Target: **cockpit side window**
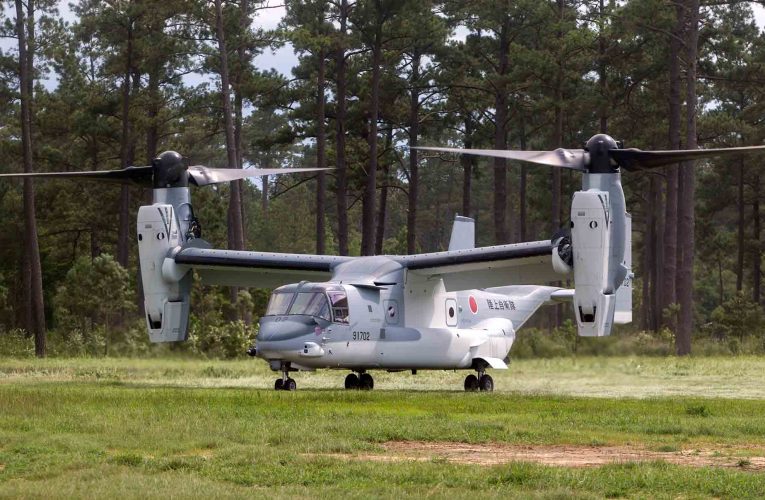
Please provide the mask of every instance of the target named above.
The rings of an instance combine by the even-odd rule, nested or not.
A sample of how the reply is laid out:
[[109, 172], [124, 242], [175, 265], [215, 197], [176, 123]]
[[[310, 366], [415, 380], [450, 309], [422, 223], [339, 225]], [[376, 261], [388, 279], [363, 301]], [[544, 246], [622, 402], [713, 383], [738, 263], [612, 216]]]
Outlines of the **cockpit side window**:
[[339, 291], [337, 292], [329, 292], [328, 294], [330, 299], [332, 310], [332, 314], [334, 318], [334, 322], [338, 323], [349, 324], [349, 309], [347, 296], [344, 291]]
[[265, 314], [266, 316], [283, 315], [287, 314], [287, 311], [294, 295], [294, 293], [286, 293], [282, 292], [272, 294]]
[[328, 321], [330, 320], [329, 307], [326, 297], [323, 292], [300, 292], [297, 296], [289, 312], [290, 315], [308, 315], [322, 318]]

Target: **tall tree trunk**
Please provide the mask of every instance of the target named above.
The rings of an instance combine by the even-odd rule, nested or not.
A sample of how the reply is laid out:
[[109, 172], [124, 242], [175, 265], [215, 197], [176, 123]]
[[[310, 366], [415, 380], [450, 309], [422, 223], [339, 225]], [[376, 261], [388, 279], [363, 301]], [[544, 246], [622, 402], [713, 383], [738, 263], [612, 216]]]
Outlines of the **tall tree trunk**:
[[[508, 108], [504, 79], [509, 67], [508, 53], [509, 49], [509, 18], [506, 14], [499, 35], [498, 72], [498, 78], [500, 82], [495, 93], [495, 128], [494, 145], [495, 149], [503, 150], [507, 149], [507, 133], [506, 129]], [[508, 242], [509, 237], [506, 218], [507, 202], [507, 160], [503, 158], [494, 158], [494, 205], [493, 210], [495, 230], [495, 244], [504, 244]]]
[[419, 86], [421, 55], [416, 47], [412, 56], [412, 72], [410, 80], [409, 125], [409, 175], [408, 198], [407, 227], [407, 254], [416, 254], [416, 230], [418, 194], [419, 188], [418, 153], [414, 148], [418, 145], [419, 127], [419, 111], [420, 103]]
[[[527, 165], [524, 161], [520, 168], [519, 197], [519, 230], [519, 238], [521, 242], [526, 241], [527, 235], [527, 178], [528, 174]], [[520, 144], [521, 150], [527, 150], [527, 142], [525, 126], [525, 117], [522, 115], [520, 119], [519, 128], [520, 126]]]
[[753, 243], [754, 247], [753, 256], [753, 301], [758, 304], [761, 302], [761, 266], [762, 252], [761, 235], [760, 202], [759, 198], [760, 192], [760, 176], [758, 172], [755, 172], [753, 183]]
[[[216, 29], [220, 61], [220, 71], [224, 120], [224, 127], [228, 168], [238, 168], [238, 155], [236, 147], [234, 124], [232, 113], [230, 79], [227, 48], [223, 21], [222, 0], [215, 0], [216, 22]], [[243, 243], [241, 219], [241, 207], [240, 190], [236, 181], [230, 184], [230, 196], [228, 214], [228, 245], [230, 249], [239, 250], [243, 249]]]
[[[387, 213], [388, 189], [390, 166], [387, 161], [383, 161], [383, 183], [380, 189], [380, 198], [375, 241], [375, 254], [380, 255], [383, 251]], [[386, 134], [386, 138], [384, 151], [388, 152], [392, 146], [393, 126], [391, 123]]]
[[650, 270], [653, 259], [653, 237], [652, 230], [654, 223], [652, 211], [650, 206], [651, 200], [649, 185], [644, 201], [645, 223], [643, 242], [643, 255], [642, 270], [643, 274], [642, 285], [642, 299], [641, 322], [640, 327], [644, 330], [650, 330], [651, 304], [651, 289], [650, 287], [652, 274]]
[[[677, 250], [679, 173], [676, 164], [665, 168], [665, 175], [667, 180], [663, 244], [663, 258], [664, 262], [662, 288], [662, 313], [671, 305], [677, 302], [676, 285], [679, 256]], [[668, 131], [669, 149], [675, 150], [680, 148], [681, 120], [681, 102], [680, 53], [682, 46], [681, 39], [684, 23], [684, 6], [678, 1], [676, 7], [676, 23], [670, 38], [669, 51], [669, 124]], [[675, 327], [674, 318], [663, 318], [663, 326]]]
[[[128, 168], [131, 162], [130, 153], [131, 138], [130, 121], [131, 81], [133, 69], [133, 40], [134, 36], [133, 19], [129, 17], [126, 36], [127, 41], [122, 89], [122, 132], [120, 144], [120, 152], [121, 168]], [[129, 255], [129, 236], [130, 222], [129, 218], [130, 198], [130, 190], [128, 185], [122, 185], [120, 193], [118, 238], [117, 243], [117, 261], [122, 267], [127, 268]]]
[[[474, 163], [474, 159], [472, 155], [460, 155], [460, 159], [463, 170], [463, 182], [462, 205], [462, 216], [471, 217], [472, 211], [471, 204], [472, 172]], [[473, 144], [472, 133], [473, 135], [473, 121], [471, 115], [467, 114], [464, 121], [465, 129], [465, 135], [463, 143], [466, 149], [472, 148]]]
[[348, 241], [349, 237], [347, 206], [347, 177], [346, 154], [346, 118], [347, 81], [346, 43], [347, 24], [349, 13], [348, 0], [341, 0], [340, 4], [338, 36], [341, 41], [338, 46], [335, 53], [336, 79], [337, 88], [336, 97], [337, 104], [336, 115], [336, 200], [338, 227], [338, 254], [343, 255], [348, 255], [349, 251]]
[[[553, 148], [563, 148], [563, 74], [562, 45], [557, 53], [557, 66], [554, 91], [554, 127], [552, 141]], [[561, 215], [562, 211], [562, 171], [558, 168], [553, 168], [551, 174], [551, 192], [551, 215], [552, 227], [550, 231], [554, 234], [562, 225]], [[564, 0], [557, 0], [558, 16], [558, 27], [556, 36], [560, 44], [562, 44], [563, 34]], [[561, 305], [556, 305], [551, 318], [553, 326], [561, 326], [563, 315], [563, 309]], [[560, 286], [560, 281], [555, 284]]]
[[[46, 330], [41, 267], [35, 209], [35, 192], [32, 180], [27, 178], [23, 185], [23, 196], [25, 229], [24, 238], [27, 268], [22, 271], [29, 273], [29, 291], [28, 300], [24, 305], [31, 311], [26, 315], [29, 319], [28, 327], [34, 335], [36, 357], [46, 356]], [[31, 112], [33, 97], [34, 51], [34, 4], [32, 0], [27, 0], [28, 23], [26, 28], [23, 0], [16, 0], [16, 26], [19, 54], [19, 83], [21, 107], [21, 124], [23, 165], [25, 174], [33, 172], [33, 148]]]
[[374, 255], [376, 219], [376, 180], [378, 161], [378, 140], [379, 92], [381, 73], [382, 45], [382, 21], [378, 19], [372, 50], [372, 70], [368, 142], [369, 152], [369, 160], [364, 193], [362, 201], [362, 255]]
[[600, 23], [598, 37], [598, 65], [600, 98], [601, 102], [599, 108], [599, 118], [600, 124], [599, 129], [600, 133], [607, 134], [607, 128], [609, 104], [607, 84], [606, 39], [605, 41], [604, 31], [606, 19], [604, 0], [599, 0], [599, 10], [598, 14]]
[[[243, 156], [242, 137], [243, 115], [243, 87], [244, 73], [249, 63], [248, 51], [245, 42], [251, 21], [249, 14], [249, 0], [241, 0], [240, 5], [240, 42], [237, 48], [237, 53], [239, 66], [233, 83], [235, 110], [235, 120], [234, 129], [235, 145], [237, 160], [237, 168], [244, 169]], [[239, 199], [241, 234], [241, 248], [244, 249], [246, 245], [246, 207], [244, 193], [244, 181], [237, 181], [237, 185], [239, 192]], [[251, 320], [251, 313], [248, 313], [245, 318], [245, 323], [250, 324]]]
[[[223, 23], [222, 0], [215, 0], [216, 24], [216, 30], [220, 61], [220, 69], [225, 136], [228, 166], [230, 168], [238, 168], [238, 153], [237, 155], [231, 101], [230, 79], [227, 48]], [[239, 250], [244, 249], [241, 203], [239, 181], [230, 182], [230, 194], [228, 212], [228, 249]], [[230, 287], [230, 298], [232, 305], [238, 302], [238, 287]], [[233, 306], [228, 316], [230, 320], [236, 319], [237, 311]]]
[[741, 292], [743, 288], [744, 260], [745, 252], [745, 211], [744, 188], [744, 161], [740, 158], [737, 180], [737, 209], [738, 213], [737, 222], [737, 260], [736, 273], [737, 277], [736, 284], [736, 291]]
[[148, 74], [148, 82], [147, 91], [149, 99], [147, 110], [146, 148], [146, 164], [150, 165], [153, 159], [157, 157], [158, 153], [159, 133], [159, 128], [157, 123], [159, 111], [159, 77], [158, 73], [159, 69], [155, 68]]
[[663, 201], [663, 181], [655, 175], [651, 177], [652, 202], [651, 207], [654, 222], [653, 233], [654, 244], [652, 245], [654, 256], [651, 268], [652, 273], [651, 280], [652, 291], [651, 294], [652, 313], [651, 324], [653, 330], [658, 330], [662, 324], [662, 302], [661, 285], [663, 277], [663, 266], [664, 262], [663, 251], [663, 239], [664, 235], [663, 218], [664, 212]]
[[[682, 179], [680, 195], [678, 202], [680, 223], [679, 227], [678, 240], [682, 256], [678, 275], [678, 299], [680, 310], [677, 333], [676, 351], [678, 355], [690, 355], [693, 324], [693, 276], [694, 250], [694, 186], [695, 182], [694, 161], [682, 163], [681, 172]], [[698, 44], [699, 0], [686, 0], [687, 27], [686, 46], [686, 93], [687, 97], [686, 120], [686, 149], [693, 149], [697, 148], [696, 113], [697, 102], [696, 87], [696, 75]]]
[[[326, 144], [325, 107], [325, 78], [326, 62], [324, 49], [320, 49], [318, 56], [317, 93], [317, 168], [326, 168], [326, 156], [325, 152]], [[326, 237], [325, 222], [326, 200], [326, 179], [324, 171], [319, 171], [317, 178], [316, 209], [316, 250], [317, 254], [324, 254], [326, 251]]]

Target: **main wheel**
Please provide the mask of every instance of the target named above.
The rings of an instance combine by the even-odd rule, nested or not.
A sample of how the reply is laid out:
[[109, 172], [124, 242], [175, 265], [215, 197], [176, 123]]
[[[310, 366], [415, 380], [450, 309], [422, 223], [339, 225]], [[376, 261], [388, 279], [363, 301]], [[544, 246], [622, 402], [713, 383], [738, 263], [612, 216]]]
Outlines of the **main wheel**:
[[493, 380], [491, 376], [485, 374], [481, 376], [479, 382], [479, 386], [481, 391], [492, 392], [494, 388]]
[[350, 390], [359, 388], [360, 382], [358, 377], [355, 373], [351, 373], [346, 376], [345, 381], [345, 389]]
[[367, 373], [363, 373], [360, 377], [359, 382], [360, 382], [359, 387], [360, 385], [361, 390], [372, 390], [374, 387], [374, 382], [372, 376]]
[[275, 380], [274, 387], [275, 390], [282, 390], [283, 388], [283, 379], [280, 378]]
[[285, 381], [284, 385], [283, 390], [290, 391], [295, 391], [296, 389], [296, 383], [294, 379], [289, 378]]
[[464, 387], [465, 391], [470, 392], [476, 392], [479, 388], [479, 381], [475, 374], [469, 374], [465, 379], [464, 383]]

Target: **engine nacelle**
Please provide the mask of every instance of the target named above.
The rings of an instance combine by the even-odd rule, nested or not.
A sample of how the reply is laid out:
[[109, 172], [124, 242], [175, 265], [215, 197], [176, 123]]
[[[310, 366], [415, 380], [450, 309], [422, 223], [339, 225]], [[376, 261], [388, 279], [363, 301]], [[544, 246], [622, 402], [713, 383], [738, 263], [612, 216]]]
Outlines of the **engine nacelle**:
[[600, 190], [577, 191], [573, 197], [571, 210], [572, 228], [573, 261], [575, 288], [573, 305], [576, 317], [579, 335], [586, 336], [609, 336], [613, 321], [615, 302], [615, 291], [609, 282], [609, 264], [612, 247], [609, 192]]
[[183, 341], [187, 338], [190, 303], [191, 274], [187, 272], [173, 276], [168, 272], [163, 273], [163, 264], [173, 249], [178, 248], [183, 242], [184, 237], [173, 205], [165, 204], [155, 204], [140, 207], [137, 220], [139, 256], [147, 326], [151, 342], [164, 342]]

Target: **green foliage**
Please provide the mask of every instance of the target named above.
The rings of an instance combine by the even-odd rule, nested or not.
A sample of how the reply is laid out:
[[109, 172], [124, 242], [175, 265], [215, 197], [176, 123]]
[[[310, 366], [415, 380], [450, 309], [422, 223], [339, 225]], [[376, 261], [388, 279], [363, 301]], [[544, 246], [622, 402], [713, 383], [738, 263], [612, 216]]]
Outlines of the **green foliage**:
[[86, 333], [94, 329], [96, 325], [103, 325], [107, 329], [119, 322], [123, 315], [135, 308], [134, 301], [134, 288], [127, 270], [122, 267], [107, 253], [91, 259], [86, 257], [79, 258], [66, 275], [66, 281], [58, 288], [54, 301], [56, 321], [65, 329], [79, 329]]
[[34, 356], [34, 343], [33, 338], [28, 335], [21, 329], [14, 329], [9, 331], [0, 331], [0, 357], [27, 358]]
[[203, 326], [202, 322], [192, 321], [190, 328], [189, 350], [194, 353], [213, 358], [228, 359], [246, 356], [246, 349], [252, 345], [256, 335], [255, 329], [241, 321], [230, 323]]
[[743, 338], [753, 336], [763, 339], [763, 331], [765, 327], [762, 307], [758, 304], [754, 303], [747, 297], [740, 293], [737, 293], [712, 311], [710, 316], [711, 322], [705, 329], [711, 335], [722, 340], [735, 340], [739, 341]]

